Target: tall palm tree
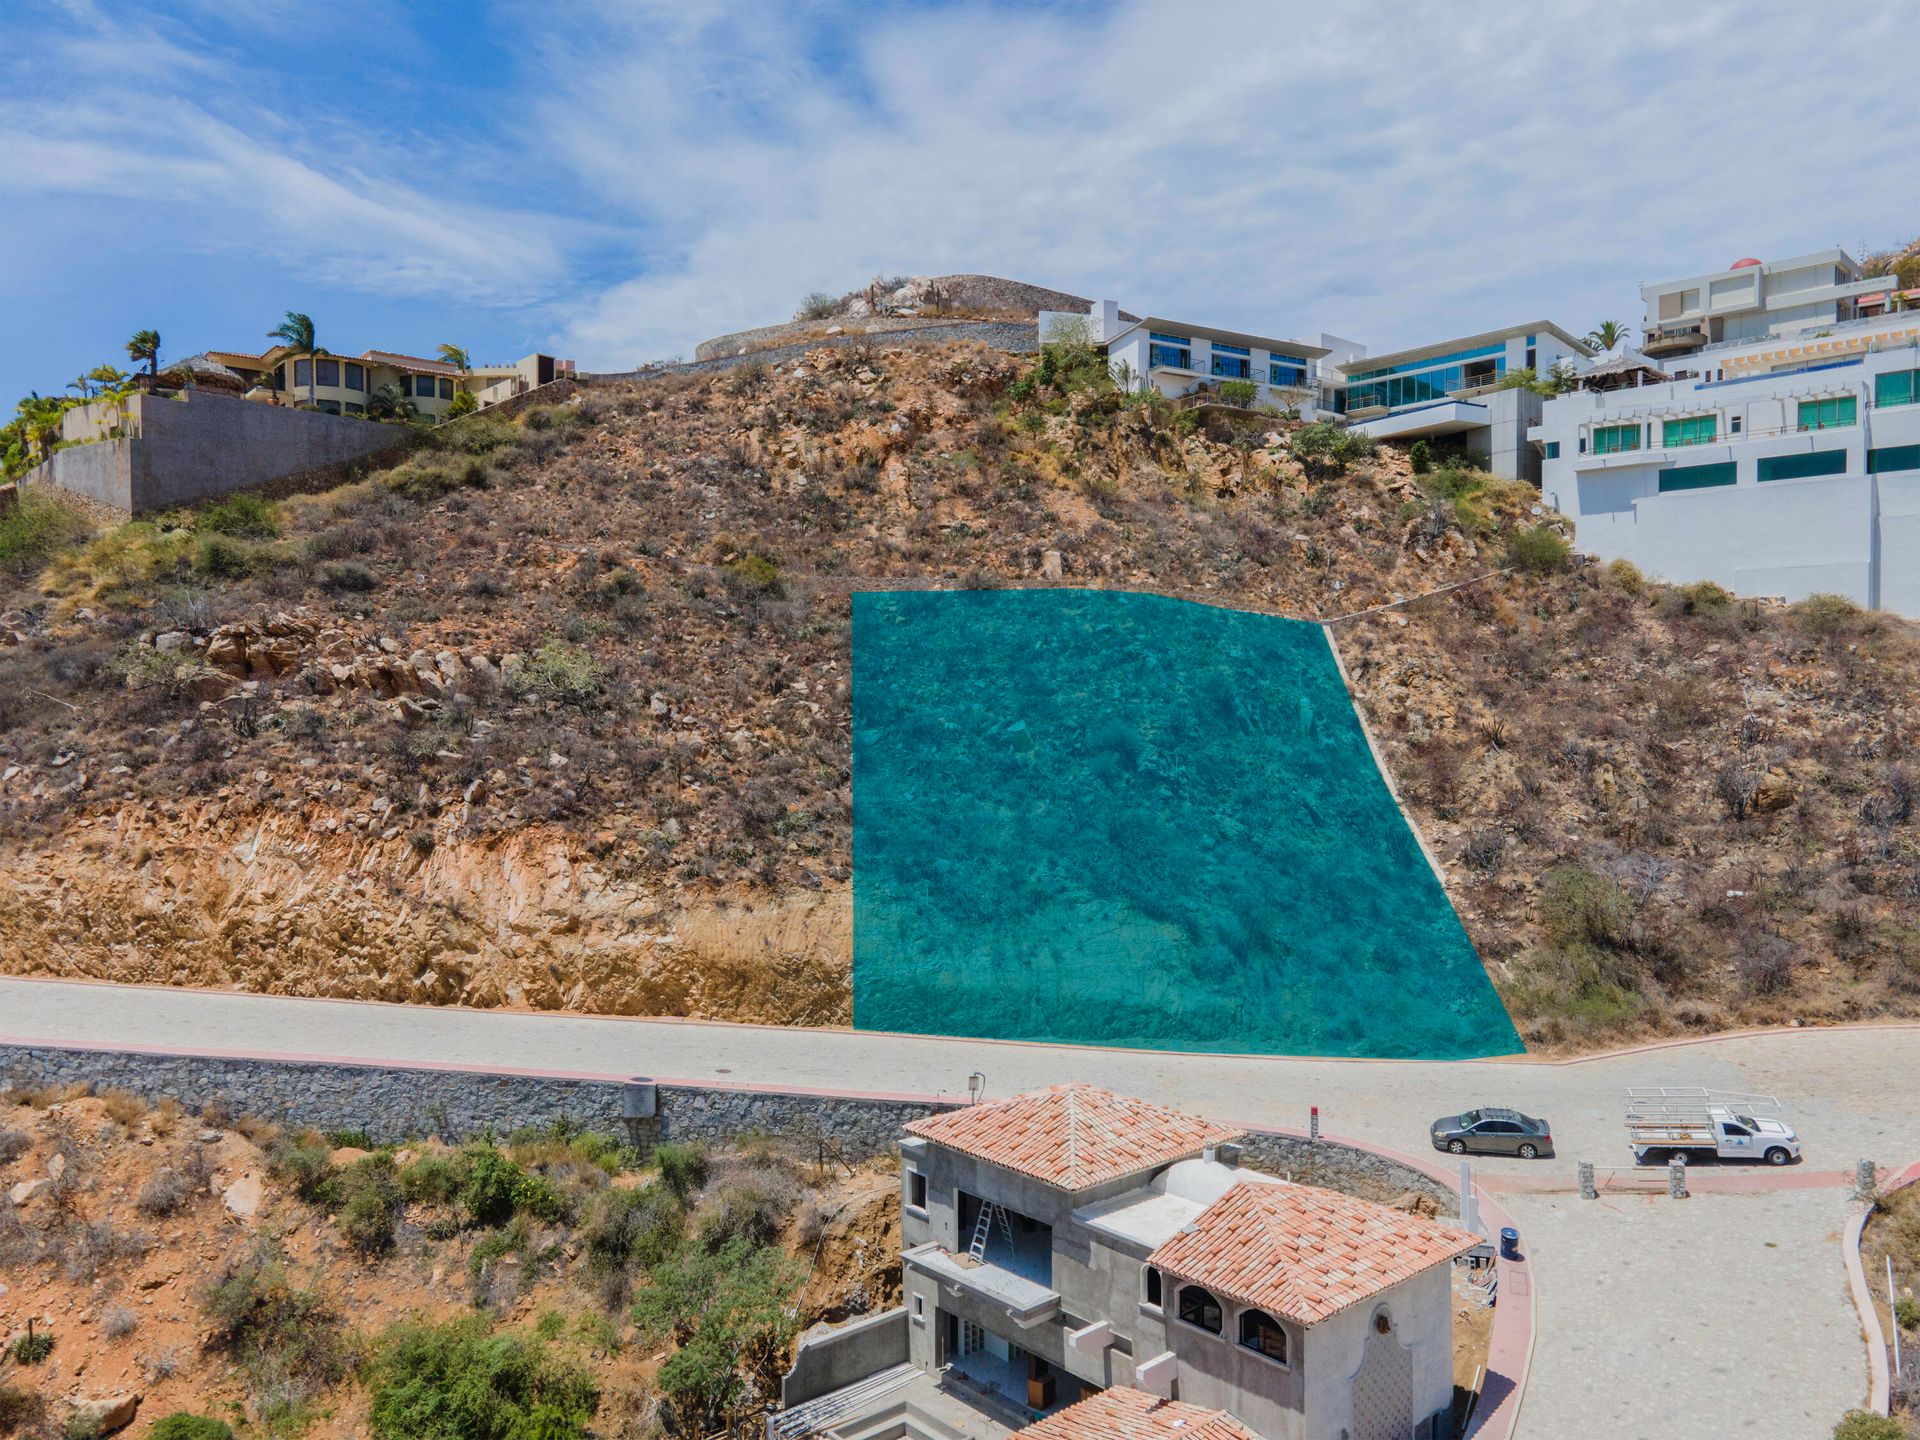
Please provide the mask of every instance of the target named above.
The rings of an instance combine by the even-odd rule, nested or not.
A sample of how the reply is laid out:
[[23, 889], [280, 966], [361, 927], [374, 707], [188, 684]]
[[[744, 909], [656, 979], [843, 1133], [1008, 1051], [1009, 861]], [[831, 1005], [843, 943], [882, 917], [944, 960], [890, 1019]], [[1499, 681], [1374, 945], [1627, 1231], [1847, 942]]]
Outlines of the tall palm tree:
[[116, 392], [124, 388], [131, 377], [124, 371], [109, 363], [103, 363], [89, 372], [85, 378], [97, 386], [103, 394]]
[[29, 454], [37, 450], [42, 460], [51, 455], [53, 441], [59, 434], [61, 418], [70, 403], [59, 397], [42, 397], [36, 392], [31, 392], [17, 403], [16, 414], [22, 424]]
[[[324, 352], [316, 344], [315, 327], [310, 317], [303, 313], [288, 311], [281, 325], [268, 332], [268, 337], [280, 341], [297, 357], [307, 358], [310, 362]], [[309, 363], [309, 406], [315, 402], [315, 366]]]
[[464, 348], [451, 344], [440, 344], [437, 353], [439, 360], [461, 371], [471, 370], [470, 354]]
[[135, 363], [145, 362], [148, 367], [149, 378], [157, 380], [157, 359], [162, 339], [156, 330], [144, 329], [135, 332], [124, 348]]
[[82, 373], [64, 387], [70, 390], [77, 390], [83, 403], [92, 399], [91, 390], [93, 379], [90, 373]]
[[1620, 322], [1605, 320], [1585, 338], [1603, 353], [1613, 349], [1628, 337], [1628, 331]]

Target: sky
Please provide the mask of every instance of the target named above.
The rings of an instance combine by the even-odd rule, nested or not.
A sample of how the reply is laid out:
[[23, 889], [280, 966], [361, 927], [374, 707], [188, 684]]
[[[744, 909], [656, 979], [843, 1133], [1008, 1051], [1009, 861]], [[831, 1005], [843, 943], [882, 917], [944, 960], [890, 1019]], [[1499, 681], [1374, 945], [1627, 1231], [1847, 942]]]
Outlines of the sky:
[[988, 272], [1118, 301], [1137, 312], [1303, 339], [1327, 329], [1382, 351], [1544, 318], [1582, 335], [1603, 319], [1639, 320], [1638, 285], [1828, 247], [1883, 249], [1920, 234], [1920, 85], [1910, 62], [1920, 0], [1873, 0], [1846, 10], [1791, 0], [1505, 4], [1081, 3], [545, 3], [0, 0], [0, 410], [123, 354], [134, 329], [160, 330], [163, 360], [210, 348], [257, 350], [287, 309], [310, 313], [326, 349], [428, 352], [449, 341], [490, 362], [541, 350], [598, 370], [690, 353], [702, 337], [788, 318], [808, 291], [848, 292], [877, 275]]

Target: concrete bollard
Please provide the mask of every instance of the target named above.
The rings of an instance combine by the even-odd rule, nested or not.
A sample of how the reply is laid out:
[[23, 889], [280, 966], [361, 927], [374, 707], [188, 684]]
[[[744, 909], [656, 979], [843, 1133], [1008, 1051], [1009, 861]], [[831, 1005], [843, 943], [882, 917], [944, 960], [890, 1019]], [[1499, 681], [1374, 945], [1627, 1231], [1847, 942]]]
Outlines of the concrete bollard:
[[1677, 1160], [1669, 1162], [1668, 1173], [1669, 1194], [1672, 1199], [1689, 1198], [1686, 1182], [1687, 1165]]
[[1877, 1174], [1874, 1162], [1868, 1159], [1861, 1159], [1856, 1162], [1855, 1196], [1858, 1200], [1865, 1201], [1872, 1200], [1877, 1190]]
[[1594, 1166], [1591, 1162], [1578, 1162], [1579, 1193], [1583, 1199], [1593, 1200], [1598, 1198]]

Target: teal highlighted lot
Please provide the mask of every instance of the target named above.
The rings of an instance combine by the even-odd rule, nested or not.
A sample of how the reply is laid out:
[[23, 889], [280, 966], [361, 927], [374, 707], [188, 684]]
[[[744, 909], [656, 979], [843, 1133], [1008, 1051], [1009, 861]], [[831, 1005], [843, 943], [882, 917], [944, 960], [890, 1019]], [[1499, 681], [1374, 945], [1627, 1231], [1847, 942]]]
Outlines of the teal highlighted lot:
[[854, 1022], [860, 1029], [1216, 1052], [1446, 1058], [1512, 1053], [1523, 1048], [1481, 962], [1380, 776], [1319, 626], [1142, 594], [1047, 590], [854, 594]]

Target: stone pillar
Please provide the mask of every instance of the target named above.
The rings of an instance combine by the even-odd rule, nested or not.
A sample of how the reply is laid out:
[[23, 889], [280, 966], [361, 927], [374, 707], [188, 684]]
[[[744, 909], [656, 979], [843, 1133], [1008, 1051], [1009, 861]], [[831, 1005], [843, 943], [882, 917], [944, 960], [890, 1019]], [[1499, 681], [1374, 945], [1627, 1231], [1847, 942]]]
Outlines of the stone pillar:
[[1670, 1197], [1678, 1199], [1689, 1197], [1686, 1182], [1686, 1165], [1678, 1160], [1670, 1160], [1668, 1168], [1668, 1183]]
[[1578, 1171], [1580, 1194], [1583, 1199], [1592, 1200], [1597, 1199], [1594, 1165], [1590, 1162], [1578, 1162]]

